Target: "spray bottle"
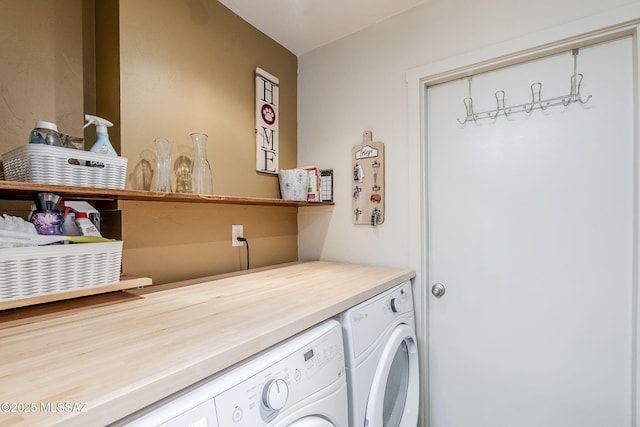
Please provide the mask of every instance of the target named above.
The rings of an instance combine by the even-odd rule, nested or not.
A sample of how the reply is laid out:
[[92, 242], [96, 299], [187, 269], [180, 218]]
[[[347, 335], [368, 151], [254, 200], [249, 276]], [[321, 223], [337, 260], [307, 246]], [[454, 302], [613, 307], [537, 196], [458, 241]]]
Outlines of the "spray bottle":
[[63, 200], [60, 204], [64, 209], [64, 217], [62, 227], [62, 231], [63, 235], [68, 236], [78, 236], [83, 234], [81, 230], [76, 223], [75, 215], [76, 211], [70, 207], [65, 205]]
[[112, 156], [117, 156], [117, 154], [110, 142], [108, 135], [107, 128], [113, 126], [113, 123], [105, 119], [96, 116], [85, 114], [85, 119], [87, 122], [84, 127], [85, 128], [92, 124], [96, 125], [96, 129], [97, 141], [90, 149], [91, 152], [95, 152]]

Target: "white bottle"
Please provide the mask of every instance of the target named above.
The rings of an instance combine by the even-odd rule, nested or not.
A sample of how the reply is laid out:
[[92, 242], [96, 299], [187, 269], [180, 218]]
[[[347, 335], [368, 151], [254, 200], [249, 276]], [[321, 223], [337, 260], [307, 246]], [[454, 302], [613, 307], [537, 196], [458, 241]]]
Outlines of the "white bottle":
[[63, 223], [62, 228], [63, 235], [68, 236], [78, 236], [83, 234], [80, 229], [77, 225], [75, 219], [75, 213], [70, 210], [65, 214]]
[[86, 212], [75, 212], [75, 221], [83, 236], [95, 236], [102, 237], [96, 226], [90, 221]]

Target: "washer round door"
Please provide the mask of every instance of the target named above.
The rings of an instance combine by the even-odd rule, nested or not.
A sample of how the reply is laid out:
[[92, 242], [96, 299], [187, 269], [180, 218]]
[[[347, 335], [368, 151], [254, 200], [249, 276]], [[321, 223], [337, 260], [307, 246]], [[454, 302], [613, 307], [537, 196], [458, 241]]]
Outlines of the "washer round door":
[[407, 324], [401, 324], [394, 329], [384, 348], [374, 375], [367, 405], [365, 426], [374, 427], [415, 427], [418, 421], [419, 399], [419, 379], [418, 358], [415, 332]]
[[325, 418], [318, 416], [309, 416], [304, 418], [303, 418], [292, 423], [287, 427], [337, 427], [333, 423], [329, 421]]

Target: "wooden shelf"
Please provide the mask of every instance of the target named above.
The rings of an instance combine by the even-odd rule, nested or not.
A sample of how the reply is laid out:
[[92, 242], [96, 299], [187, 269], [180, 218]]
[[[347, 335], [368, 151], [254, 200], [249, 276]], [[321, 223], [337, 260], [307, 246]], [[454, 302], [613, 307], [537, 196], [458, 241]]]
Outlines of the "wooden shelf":
[[[291, 207], [308, 207], [333, 206], [334, 202], [325, 202], [317, 203], [268, 198], [247, 197], [156, 192], [133, 190], [123, 190], [70, 186], [52, 185], [0, 180], [0, 200], [33, 200], [33, 193], [40, 192], [55, 193], [68, 200], [108, 201], [121, 200], [190, 203], [205, 203], [247, 205]], [[85, 296], [147, 286], [153, 283], [150, 278], [123, 278], [120, 282], [110, 285], [91, 288], [68, 292], [2, 302], [0, 300], [0, 311], [8, 309]]]
[[47, 192], [59, 194], [68, 200], [120, 200], [143, 201], [156, 201], [190, 203], [207, 203], [272, 206], [297, 207], [332, 206], [335, 202], [304, 202], [271, 198], [246, 197], [214, 195], [202, 195], [179, 193], [168, 193], [133, 190], [122, 190], [55, 185], [39, 184], [0, 180], [0, 199], [25, 199], [32, 200], [32, 192]]
[[63, 300], [110, 292], [142, 287], [151, 285], [153, 281], [149, 278], [141, 278], [123, 275], [119, 282], [108, 285], [91, 287], [66, 292], [43, 295], [7, 301], [0, 302], [0, 310], [3, 310]]

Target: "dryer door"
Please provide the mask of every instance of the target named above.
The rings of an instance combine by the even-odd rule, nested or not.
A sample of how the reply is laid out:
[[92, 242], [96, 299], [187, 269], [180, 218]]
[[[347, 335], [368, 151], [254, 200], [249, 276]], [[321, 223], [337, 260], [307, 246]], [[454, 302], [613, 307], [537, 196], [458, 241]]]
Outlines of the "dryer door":
[[317, 416], [309, 416], [296, 421], [289, 425], [288, 427], [337, 427], [325, 418]]
[[418, 418], [419, 398], [419, 379], [418, 358], [415, 331], [405, 324], [401, 324], [394, 329], [381, 355], [380, 360], [375, 372], [367, 404], [365, 425], [372, 427], [416, 427]]

